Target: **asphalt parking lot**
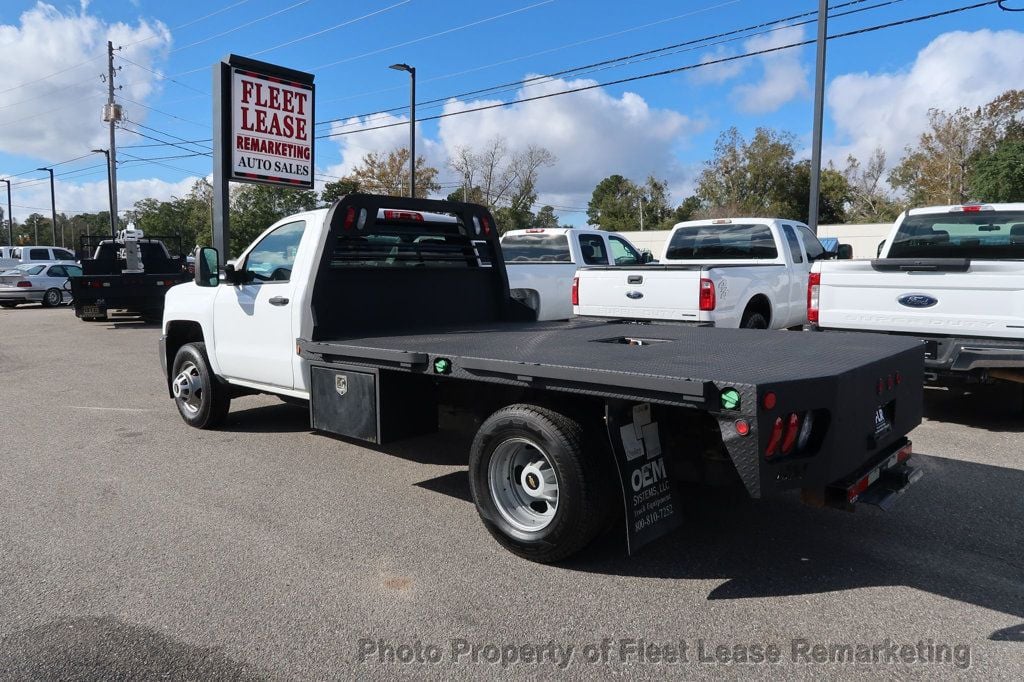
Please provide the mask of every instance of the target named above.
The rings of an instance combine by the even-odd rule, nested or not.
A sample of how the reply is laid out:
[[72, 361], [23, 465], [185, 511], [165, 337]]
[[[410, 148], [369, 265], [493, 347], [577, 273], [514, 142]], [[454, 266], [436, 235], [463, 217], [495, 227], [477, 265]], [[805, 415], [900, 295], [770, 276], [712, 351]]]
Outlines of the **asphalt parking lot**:
[[[911, 435], [925, 476], [891, 513], [867, 508], [852, 514], [806, 508], [795, 497], [766, 502], [710, 495], [692, 500], [689, 525], [631, 559], [624, 558], [624, 541], [612, 532], [570, 563], [551, 567], [530, 564], [500, 549], [481, 526], [469, 498], [463, 441], [444, 434], [380, 451], [311, 433], [304, 410], [265, 396], [237, 399], [224, 429], [202, 433], [184, 426], [164, 388], [155, 352], [159, 327], [131, 322], [83, 323], [68, 308], [0, 310], [0, 678], [260, 678], [546, 676], [563, 670], [577, 677], [622, 673], [639, 676], [740, 677], [957, 676], [1024, 680], [1024, 412], [1019, 391], [967, 397], [928, 392], [925, 423]], [[874, 658], [871, 662], [843, 662], [844, 647]]]

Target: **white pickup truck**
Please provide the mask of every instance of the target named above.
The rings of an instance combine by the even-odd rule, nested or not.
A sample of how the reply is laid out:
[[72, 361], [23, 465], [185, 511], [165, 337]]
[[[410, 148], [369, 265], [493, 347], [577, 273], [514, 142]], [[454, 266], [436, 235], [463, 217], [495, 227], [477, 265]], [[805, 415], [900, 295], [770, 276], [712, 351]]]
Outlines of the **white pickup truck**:
[[809, 283], [809, 327], [815, 330], [869, 331], [910, 336], [924, 340], [928, 379], [947, 384], [960, 380], [988, 382], [995, 379], [1024, 383], [1024, 203], [974, 204], [909, 209], [896, 221], [877, 259], [815, 264]]
[[[576, 315], [647, 320], [668, 320], [731, 328], [780, 329], [803, 325], [806, 319], [808, 278], [813, 261], [832, 257], [806, 225], [795, 221], [769, 218], [734, 218], [682, 222], [673, 228], [658, 264], [618, 268], [588, 267], [579, 271], [573, 293], [574, 310]], [[840, 245], [840, 257], [849, 257], [849, 247]]]
[[502, 236], [501, 240], [512, 296], [537, 311], [539, 321], [570, 319], [574, 315], [571, 293], [575, 275], [579, 267], [596, 265], [619, 266], [640, 265], [651, 261], [650, 254], [642, 254], [621, 234], [586, 228], [532, 228], [509, 231]]

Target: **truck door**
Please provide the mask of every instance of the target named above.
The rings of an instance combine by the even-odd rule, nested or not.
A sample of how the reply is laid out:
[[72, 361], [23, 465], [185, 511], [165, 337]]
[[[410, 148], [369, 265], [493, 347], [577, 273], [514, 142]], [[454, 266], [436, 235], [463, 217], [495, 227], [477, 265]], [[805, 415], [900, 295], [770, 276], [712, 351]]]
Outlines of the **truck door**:
[[[811, 264], [806, 256], [804, 249], [796, 234], [796, 227], [785, 223], [782, 228], [790, 254], [792, 265], [789, 269], [789, 287], [785, 310], [786, 321], [785, 325], [778, 325], [787, 327], [803, 324], [806, 320], [807, 307], [806, 303], [807, 281], [809, 276]], [[780, 303], [779, 308], [781, 313], [782, 304]]]
[[295, 335], [293, 328], [293, 312], [298, 303], [295, 299], [297, 283], [291, 280], [291, 273], [306, 221], [295, 221], [280, 226], [263, 237], [249, 252], [237, 268], [243, 273], [244, 283], [232, 286], [219, 286], [215, 304], [215, 350], [220, 372], [226, 377], [291, 389], [294, 387], [293, 366]]

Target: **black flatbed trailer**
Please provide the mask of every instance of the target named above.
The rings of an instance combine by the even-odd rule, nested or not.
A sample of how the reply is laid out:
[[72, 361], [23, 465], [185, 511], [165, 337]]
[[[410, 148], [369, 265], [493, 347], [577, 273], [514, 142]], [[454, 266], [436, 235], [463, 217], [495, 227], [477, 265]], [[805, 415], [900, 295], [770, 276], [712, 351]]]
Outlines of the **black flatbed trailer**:
[[[440, 405], [454, 405], [482, 420], [470, 456], [470, 479], [476, 505], [490, 532], [512, 552], [540, 561], [558, 560], [586, 545], [600, 524], [593, 520], [621, 494], [631, 552], [681, 523], [680, 482], [727, 483], [739, 480], [753, 498], [797, 489], [808, 503], [851, 510], [858, 500], [890, 505], [920, 474], [907, 464], [911, 451], [907, 435], [922, 419], [923, 348], [911, 339], [856, 334], [837, 336], [587, 319], [542, 323], [528, 321], [529, 311], [510, 298], [496, 233], [491, 216], [481, 206], [352, 194], [335, 205], [311, 296], [313, 335], [298, 339], [296, 351], [309, 362], [310, 415], [314, 429], [379, 444], [436, 430]], [[380, 209], [443, 212], [458, 216], [458, 226], [377, 227], [373, 219]], [[556, 482], [559, 504], [571, 505], [558, 524], [543, 514], [558, 511], [555, 502], [540, 500], [547, 477]], [[436, 257], [423, 254], [427, 241], [438, 244]], [[405, 264], [398, 244], [413, 244]]]

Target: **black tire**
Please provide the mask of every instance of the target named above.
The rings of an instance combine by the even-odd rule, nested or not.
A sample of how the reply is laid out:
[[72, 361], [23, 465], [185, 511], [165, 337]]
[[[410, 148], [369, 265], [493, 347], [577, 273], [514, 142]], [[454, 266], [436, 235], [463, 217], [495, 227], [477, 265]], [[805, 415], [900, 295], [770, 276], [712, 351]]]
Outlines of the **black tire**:
[[58, 307], [63, 301], [63, 295], [60, 289], [55, 288], [51, 288], [44, 292], [42, 303], [43, 307]]
[[[184, 421], [191, 426], [200, 429], [211, 429], [223, 423], [229, 411], [231, 399], [228, 386], [219, 380], [211, 371], [204, 343], [197, 342], [184, 345], [178, 351], [172, 364], [171, 378], [175, 404]], [[181, 376], [186, 373], [190, 378], [187, 383]]]
[[[548, 563], [565, 559], [586, 547], [607, 523], [607, 509], [617, 501], [608, 497], [607, 463], [601, 452], [584, 450], [584, 429], [577, 421], [547, 408], [524, 404], [517, 404], [500, 409], [485, 420], [477, 432], [471, 448], [469, 463], [470, 486], [477, 509], [486, 528], [501, 545], [518, 556], [535, 562]], [[557, 503], [554, 513], [545, 526], [536, 530], [526, 530], [517, 526], [500, 510], [491, 485], [526, 490], [527, 472], [516, 473], [523, 478], [516, 484], [511, 476], [501, 476], [491, 464], [499, 448], [525, 442], [545, 455], [556, 477]]]
[[0, 302], [0, 307], [4, 308], [11, 309], [15, 308], [18, 304], [15, 302]]
[[741, 322], [741, 328], [750, 329], [768, 329], [769, 326], [766, 318], [761, 312], [747, 312], [744, 316]]

